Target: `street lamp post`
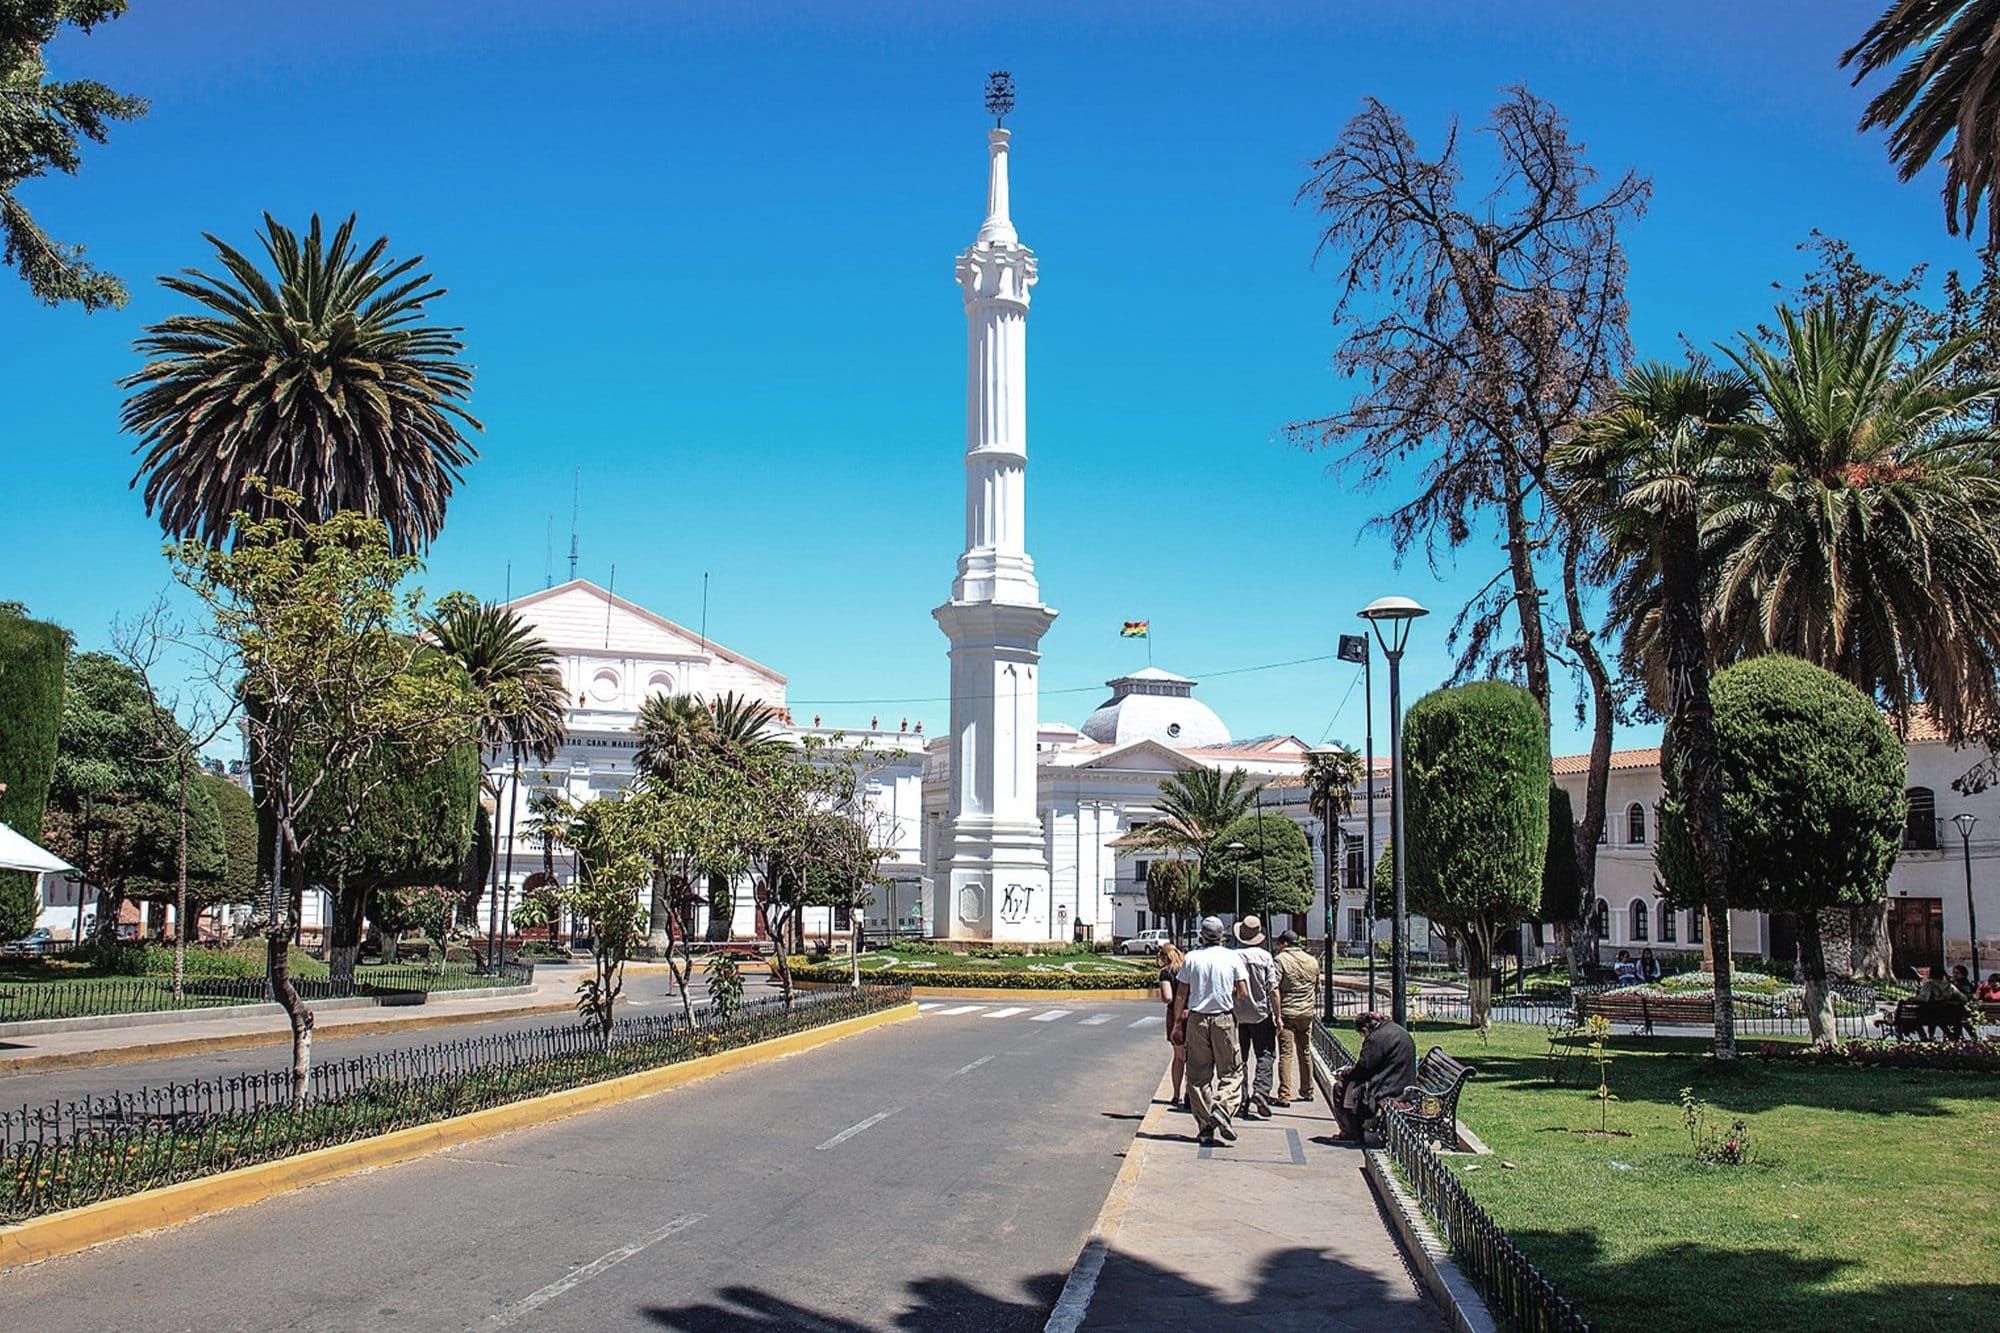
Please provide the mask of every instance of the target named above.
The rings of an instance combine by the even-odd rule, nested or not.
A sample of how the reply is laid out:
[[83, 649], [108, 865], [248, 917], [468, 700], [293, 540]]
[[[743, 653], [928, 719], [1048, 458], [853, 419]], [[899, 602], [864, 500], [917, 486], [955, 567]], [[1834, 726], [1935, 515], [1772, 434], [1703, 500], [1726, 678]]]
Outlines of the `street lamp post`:
[[1407, 977], [1406, 866], [1404, 827], [1405, 796], [1402, 745], [1402, 711], [1400, 701], [1400, 661], [1406, 647], [1412, 620], [1428, 614], [1427, 609], [1407, 597], [1379, 598], [1357, 614], [1371, 623], [1389, 665], [1389, 692], [1391, 772], [1391, 845], [1393, 900], [1391, 981], [1392, 989], [1392, 1018], [1401, 1026], [1407, 1021], [1406, 981]]
[[1981, 974], [1977, 940], [1976, 913], [1974, 903], [1969, 847], [1970, 834], [1978, 818], [1969, 812], [1963, 812], [1953, 817], [1953, 822], [1961, 834], [1964, 864], [1971, 957], [1971, 974], [1976, 984]]
[[1247, 850], [1247, 845], [1239, 841], [1233, 841], [1224, 848], [1233, 853], [1232, 862], [1234, 881], [1235, 909], [1234, 915], [1237, 922], [1241, 922], [1242, 916], [1241, 888], [1240, 883], [1241, 853]]

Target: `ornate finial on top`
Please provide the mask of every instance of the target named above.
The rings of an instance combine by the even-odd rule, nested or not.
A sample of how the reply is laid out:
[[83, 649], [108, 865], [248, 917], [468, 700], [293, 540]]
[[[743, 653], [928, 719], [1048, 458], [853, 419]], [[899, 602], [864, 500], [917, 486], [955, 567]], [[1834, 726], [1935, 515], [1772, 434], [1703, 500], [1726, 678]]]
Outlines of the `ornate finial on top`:
[[1007, 70], [1000, 70], [989, 74], [986, 84], [985, 109], [996, 117], [996, 126], [1004, 125], [1004, 117], [1014, 108], [1014, 79]]

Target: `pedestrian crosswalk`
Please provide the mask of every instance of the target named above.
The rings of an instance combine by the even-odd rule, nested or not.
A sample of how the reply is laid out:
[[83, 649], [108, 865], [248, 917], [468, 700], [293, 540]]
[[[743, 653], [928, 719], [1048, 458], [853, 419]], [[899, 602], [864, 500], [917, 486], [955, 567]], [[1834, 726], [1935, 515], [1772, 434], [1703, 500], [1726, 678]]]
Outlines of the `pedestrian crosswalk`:
[[919, 1011], [933, 1017], [975, 1017], [994, 1020], [1020, 1019], [1031, 1023], [1054, 1023], [1074, 1021], [1081, 1026], [1100, 1026], [1116, 1023], [1122, 1027], [1135, 1029], [1163, 1026], [1164, 1016], [1158, 1011], [1132, 1020], [1130, 1012], [1096, 1011], [1058, 1007], [1037, 1012], [1030, 1006], [999, 1005], [974, 1003], [954, 1004], [944, 1000], [919, 1002]]

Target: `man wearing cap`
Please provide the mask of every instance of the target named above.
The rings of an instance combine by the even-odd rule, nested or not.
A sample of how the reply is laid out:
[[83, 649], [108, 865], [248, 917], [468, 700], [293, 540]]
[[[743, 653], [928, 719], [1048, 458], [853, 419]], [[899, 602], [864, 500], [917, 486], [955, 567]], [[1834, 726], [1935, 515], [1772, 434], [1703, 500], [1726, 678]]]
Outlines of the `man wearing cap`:
[[[1278, 1008], [1278, 975], [1274, 959], [1264, 946], [1266, 939], [1259, 916], [1247, 915], [1234, 928], [1239, 954], [1248, 973], [1248, 996], [1236, 1005], [1239, 1044], [1247, 1070], [1240, 1111], [1245, 1119], [1269, 1119], [1276, 1051], [1276, 1023]], [[1249, 1066], [1254, 1058], [1254, 1074]]]
[[1200, 946], [1185, 956], [1175, 984], [1173, 1027], [1186, 1052], [1186, 1084], [1189, 1107], [1196, 1120], [1200, 1142], [1207, 1147], [1236, 1140], [1231, 1118], [1242, 1088], [1242, 1066], [1236, 1026], [1236, 1004], [1248, 997], [1249, 977], [1239, 953], [1223, 946], [1224, 928], [1220, 917], [1208, 916], [1199, 923]]
[[1318, 960], [1299, 944], [1297, 933], [1288, 929], [1277, 936], [1280, 948], [1275, 957], [1279, 978], [1279, 1002], [1278, 1091], [1273, 1106], [1285, 1107], [1295, 1100], [1309, 1102], [1313, 1097], [1313, 1078], [1310, 1035], [1319, 991], [1320, 971]]

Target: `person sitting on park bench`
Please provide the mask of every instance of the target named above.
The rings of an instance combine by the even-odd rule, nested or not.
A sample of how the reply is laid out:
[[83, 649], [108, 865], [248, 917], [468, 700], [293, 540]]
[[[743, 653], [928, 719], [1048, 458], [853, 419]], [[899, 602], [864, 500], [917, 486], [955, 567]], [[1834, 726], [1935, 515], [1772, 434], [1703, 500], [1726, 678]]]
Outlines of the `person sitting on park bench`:
[[2000, 1004], [2000, 971], [1991, 974], [1978, 986], [1974, 997], [1983, 1004]]
[[1356, 1030], [1363, 1038], [1362, 1048], [1354, 1064], [1336, 1073], [1328, 1098], [1338, 1126], [1337, 1141], [1359, 1143], [1384, 1102], [1398, 1096], [1417, 1082], [1417, 1061], [1413, 1038], [1405, 1028], [1378, 1012], [1364, 1012], [1355, 1019]]
[[1642, 979], [1638, 965], [1634, 962], [1628, 950], [1621, 949], [1618, 953], [1615, 968], [1616, 977], [1620, 984], [1636, 983]]
[[1952, 967], [1949, 980], [1952, 987], [1963, 997], [1970, 998], [1974, 995], [1974, 986], [1966, 966], [1962, 964]]

